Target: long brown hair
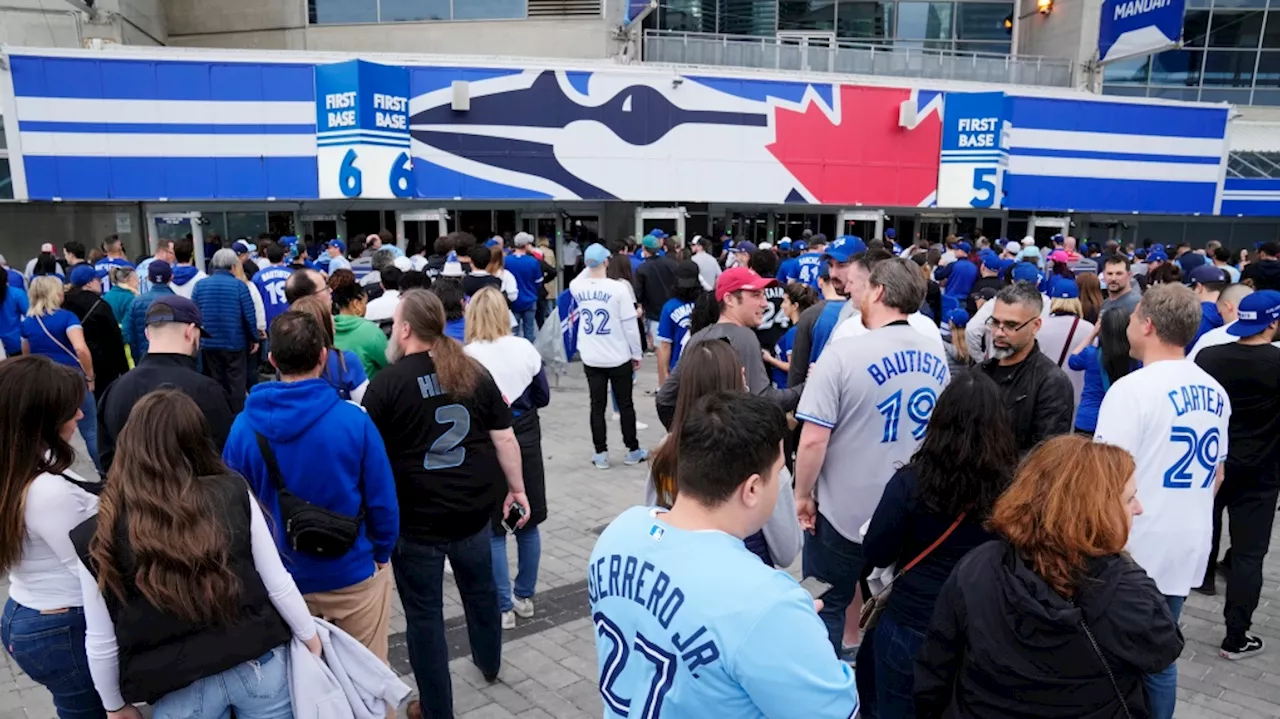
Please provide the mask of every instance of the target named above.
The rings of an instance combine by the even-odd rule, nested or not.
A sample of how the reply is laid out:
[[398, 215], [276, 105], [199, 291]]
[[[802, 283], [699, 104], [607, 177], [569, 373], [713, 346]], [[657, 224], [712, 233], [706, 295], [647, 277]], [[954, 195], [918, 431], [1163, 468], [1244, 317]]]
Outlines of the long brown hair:
[[652, 477], [659, 505], [670, 508], [677, 496], [677, 450], [682, 425], [686, 416], [700, 397], [719, 391], [745, 391], [742, 366], [732, 348], [727, 342], [719, 339], [703, 340], [684, 349], [680, 361], [681, 379], [669, 434], [650, 459]]
[[288, 309], [304, 312], [314, 317], [324, 331], [326, 339], [326, 347], [332, 350], [335, 346], [335, 333], [333, 316], [331, 310], [332, 305], [319, 295], [310, 295], [293, 302]]
[[[227, 625], [234, 617], [243, 586], [231, 568], [230, 536], [221, 516], [221, 492], [214, 478], [231, 474], [214, 447], [205, 417], [192, 399], [178, 390], [156, 390], [143, 397], [134, 407], [117, 440], [116, 453], [100, 502], [97, 527], [88, 549], [97, 569], [99, 590], [115, 594], [123, 602], [126, 598], [122, 568], [126, 566], [126, 550], [131, 554], [133, 580], [143, 597], [153, 606], [189, 621]], [[116, 529], [119, 522], [127, 522], [128, 550], [116, 546]]]
[[1135, 468], [1134, 460], [1128, 452], [1115, 446], [1097, 443], [1075, 434], [1056, 437], [1041, 444], [1022, 462], [1011, 486], [996, 503], [989, 524], [992, 530], [1002, 534], [1028, 562], [1030, 567], [1056, 592], [1066, 598], [1074, 597], [1084, 576], [1088, 559], [1121, 553], [1127, 541], [1130, 525], [1128, 510], [1124, 506], [1124, 489]]
[[399, 305], [402, 320], [409, 325], [413, 334], [422, 341], [432, 345], [430, 352], [441, 387], [456, 399], [466, 399], [473, 394], [484, 370], [479, 363], [464, 352], [462, 345], [452, 338], [444, 334], [446, 320], [443, 306], [439, 298], [430, 290], [414, 289], [400, 296]]
[[1080, 274], [1076, 279], [1079, 292], [1079, 297], [1082, 313], [1082, 317], [1091, 322], [1096, 322], [1103, 302], [1101, 287], [1097, 273], [1084, 272]]
[[0, 361], [0, 443], [0, 461], [4, 469], [3, 483], [0, 487], [0, 572], [6, 572], [21, 560], [25, 531], [25, 506], [27, 489], [40, 473], [59, 474], [67, 470], [75, 460], [75, 450], [60, 436], [60, 428], [75, 417], [86, 390], [85, 380], [78, 372], [42, 356], [30, 355]]

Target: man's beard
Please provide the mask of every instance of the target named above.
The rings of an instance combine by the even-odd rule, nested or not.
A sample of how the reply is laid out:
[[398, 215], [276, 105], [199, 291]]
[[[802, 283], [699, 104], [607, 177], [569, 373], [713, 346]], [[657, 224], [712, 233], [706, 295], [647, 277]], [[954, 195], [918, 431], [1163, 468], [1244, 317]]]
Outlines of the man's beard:
[[400, 344], [397, 336], [393, 334], [389, 340], [385, 355], [389, 363], [394, 364], [401, 360], [404, 356], [404, 352]]

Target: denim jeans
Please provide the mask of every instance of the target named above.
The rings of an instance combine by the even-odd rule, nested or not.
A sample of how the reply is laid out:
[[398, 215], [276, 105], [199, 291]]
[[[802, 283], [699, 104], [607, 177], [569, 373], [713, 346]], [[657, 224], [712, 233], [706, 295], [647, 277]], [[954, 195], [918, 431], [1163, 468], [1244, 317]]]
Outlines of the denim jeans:
[[293, 711], [287, 669], [287, 645], [280, 645], [256, 660], [247, 661], [218, 674], [203, 678], [181, 689], [170, 692], [157, 701], [154, 708], [154, 719], [184, 719], [195, 717], [202, 719], [228, 719], [233, 709], [236, 719], [292, 719]]
[[88, 453], [96, 469], [100, 472], [102, 471], [99, 455], [98, 440], [98, 425], [96, 409], [96, 402], [94, 394], [86, 389], [85, 395], [80, 408], [84, 417], [77, 422], [78, 429], [86, 445]]
[[[514, 589], [515, 596], [522, 599], [529, 599], [534, 595], [538, 574], [541, 550], [540, 534], [537, 525], [518, 529], [514, 533], [518, 550], [517, 573]], [[513, 610], [512, 590], [509, 574], [507, 547], [507, 534], [493, 534], [491, 538], [493, 573], [500, 611], [507, 612]]]
[[914, 683], [914, 659], [924, 641], [924, 635], [915, 630], [897, 623], [886, 611], [880, 617], [875, 630], [875, 683], [877, 719], [914, 719], [915, 713], [913, 693]]
[[825, 605], [819, 614], [827, 628], [830, 641], [836, 653], [840, 655], [845, 613], [854, 596], [862, 573], [864, 561], [861, 545], [853, 542], [842, 536], [822, 514], [818, 512], [814, 534], [806, 534], [802, 557], [803, 575], [815, 577], [833, 586], [822, 598]]
[[[1151, 719], [1172, 719], [1175, 710], [1177, 681], [1177, 667], [1176, 661], [1160, 673], [1145, 675], [1144, 682], [1146, 686]], [[1179, 620], [1182, 608], [1186, 598], [1166, 595], [1165, 597], [1171, 614], [1176, 624]]]
[[6, 649], [17, 665], [33, 680], [49, 690], [60, 719], [105, 719], [106, 713], [92, 682], [85, 651], [85, 623], [83, 607], [73, 607], [62, 613], [45, 614], [9, 599], [5, 605], [0, 625], [0, 633]]
[[517, 335], [522, 337], [531, 342], [536, 342], [537, 327], [536, 316], [536, 307], [530, 307], [529, 309], [521, 311], [513, 311], [518, 324], [517, 331]]
[[410, 662], [418, 684], [423, 719], [441, 719], [453, 717], [449, 661], [443, 614], [443, 591], [444, 559], [449, 558], [464, 609], [473, 661], [486, 678], [496, 677], [500, 669], [502, 636], [501, 621], [493, 575], [490, 530], [487, 525], [473, 536], [450, 542], [430, 543], [405, 537], [400, 538], [392, 556], [393, 568], [407, 623], [406, 638]]

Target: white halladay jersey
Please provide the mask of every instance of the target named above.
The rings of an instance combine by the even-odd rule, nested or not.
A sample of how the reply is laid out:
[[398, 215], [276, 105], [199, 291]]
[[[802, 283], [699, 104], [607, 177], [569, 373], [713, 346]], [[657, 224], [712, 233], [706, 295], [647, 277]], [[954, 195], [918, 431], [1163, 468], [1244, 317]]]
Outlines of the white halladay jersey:
[[585, 272], [572, 281], [569, 288], [577, 307], [577, 320], [578, 324], [577, 349], [585, 365], [600, 368], [614, 368], [631, 361], [633, 357], [624, 322], [634, 324], [637, 316], [632, 293], [628, 287], [618, 280], [590, 277]]
[[948, 363], [941, 343], [921, 334], [904, 321], [885, 326], [860, 336], [829, 343], [808, 377], [796, 415], [798, 419], [831, 429], [831, 435], [817, 484], [818, 511], [847, 539], [860, 542], [860, 527], [870, 519], [886, 485], [899, 466], [907, 462], [921, 441], [939, 395], [950, 381]]
[[1134, 559], [1142, 566], [1165, 595], [1186, 596], [1191, 588], [1200, 585], [1210, 550], [1215, 479], [1218, 466], [1227, 456], [1231, 404], [1227, 393], [1215, 379], [1190, 360], [1157, 361], [1122, 378], [1110, 387], [1100, 408], [1094, 439], [1126, 449], [1134, 457], [1138, 497], [1144, 513], [1134, 518], [1127, 548]]

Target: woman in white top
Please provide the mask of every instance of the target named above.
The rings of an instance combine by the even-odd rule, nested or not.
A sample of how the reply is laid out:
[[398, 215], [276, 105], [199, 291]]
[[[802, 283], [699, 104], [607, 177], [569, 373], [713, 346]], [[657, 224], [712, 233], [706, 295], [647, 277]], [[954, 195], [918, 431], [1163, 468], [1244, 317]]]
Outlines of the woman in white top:
[[507, 557], [507, 530], [499, 513], [493, 517], [491, 543], [494, 575], [504, 629], [515, 629], [516, 617], [531, 618], [534, 612], [532, 597], [535, 591], [540, 559], [540, 534], [537, 525], [547, 517], [545, 480], [538, 409], [549, 404], [549, 388], [540, 354], [528, 340], [511, 334], [507, 301], [495, 288], [487, 287], [476, 292], [466, 310], [465, 352], [487, 369], [512, 410], [514, 433], [521, 449], [523, 476], [530, 507], [530, 517], [523, 527], [514, 531], [518, 552], [518, 570], [515, 582], [513, 602]]
[[227, 468], [208, 438], [208, 426], [197, 404], [181, 391], [161, 389], [139, 399], [120, 434], [98, 513], [71, 531], [70, 540], [79, 558], [78, 580], [85, 599], [86, 651], [93, 683], [111, 719], [142, 719], [134, 703], [152, 703], [155, 718], [226, 717], [233, 710], [237, 719], [292, 719], [292, 708], [287, 669], [287, 644], [296, 637], [318, 656], [322, 650], [313, 619], [295, 583], [283, 565], [263, 513], [244, 479]]
[[85, 616], [78, 574], [78, 558], [67, 533], [97, 511], [98, 498], [81, 487], [84, 480], [69, 471], [76, 455], [69, 442], [76, 431], [83, 397], [89, 392], [82, 374], [42, 356], [24, 356], [0, 362], [0, 450], [6, 472], [0, 492], [0, 559], [10, 578], [9, 596], [0, 625], [4, 646], [17, 665], [32, 679], [49, 689], [60, 719], [88, 719], [106, 716], [89, 674], [85, 646]]

